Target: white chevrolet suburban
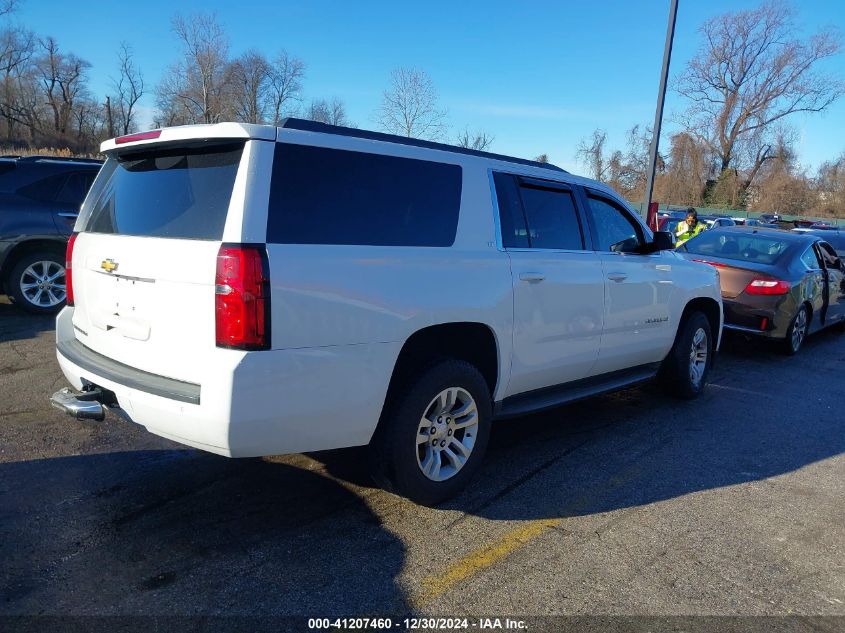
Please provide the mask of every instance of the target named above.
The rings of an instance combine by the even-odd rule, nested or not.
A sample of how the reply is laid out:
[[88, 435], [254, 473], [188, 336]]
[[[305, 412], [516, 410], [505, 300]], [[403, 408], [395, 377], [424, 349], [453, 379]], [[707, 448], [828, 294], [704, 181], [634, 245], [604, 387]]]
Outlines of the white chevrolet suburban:
[[520, 415], [658, 377], [679, 397], [692, 398], [703, 390], [721, 336], [722, 310], [717, 270], [676, 256], [670, 234], [653, 234], [613, 191], [601, 183], [575, 176], [551, 165], [384, 134], [288, 119], [279, 127], [227, 123], [170, 128], [121, 137], [102, 144], [107, 160], [83, 204], [67, 254], [67, 304], [57, 318], [57, 358], [71, 386], [51, 396], [53, 405], [79, 418], [102, 419], [109, 410], [177, 442], [227, 456], [257, 456], [369, 445], [376, 480], [418, 502], [432, 505], [457, 493], [479, 468], [494, 418]]

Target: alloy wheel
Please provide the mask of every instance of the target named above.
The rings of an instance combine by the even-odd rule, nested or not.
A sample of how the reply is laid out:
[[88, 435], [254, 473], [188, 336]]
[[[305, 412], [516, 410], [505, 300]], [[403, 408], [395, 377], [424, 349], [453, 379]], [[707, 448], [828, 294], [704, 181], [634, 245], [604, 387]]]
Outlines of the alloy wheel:
[[707, 365], [708, 360], [709, 348], [708, 336], [703, 328], [698, 328], [694, 333], [690, 350], [689, 373], [693, 386], [697, 388], [701, 385]]
[[33, 305], [44, 308], [53, 308], [66, 300], [66, 272], [64, 267], [55, 261], [47, 260], [35, 261], [24, 270], [19, 281], [20, 292], [26, 300]]
[[468, 391], [459, 387], [449, 387], [434, 397], [426, 408], [418, 426], [416, 445], [418, 466], [423, 474], [430, 480], [440, 482], [450, 479], [460, 471], [469, 459], [477, 440], [479, 419], [476, 403]]
[[806, 335], [807, 325], [807, 314], [806, 309], [802, 307], [796, 315], [791, 334], [791, 344], [793, 351], [797, 352], [800, 348]]

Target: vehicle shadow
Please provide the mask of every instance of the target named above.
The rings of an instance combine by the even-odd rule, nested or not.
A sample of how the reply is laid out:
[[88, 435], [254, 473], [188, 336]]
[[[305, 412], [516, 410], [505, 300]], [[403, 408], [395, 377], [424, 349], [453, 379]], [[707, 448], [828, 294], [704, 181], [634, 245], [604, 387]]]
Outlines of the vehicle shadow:
[[[594, 514], [650, 504], [695, 493], [775, 477], [845, 452], [842, 410], [845, 394], [845, 336], [827, 330], [809, 338], [798, 357], [783, 356], [774, 346], [731, 336], [719, 359], [706, 392], [696, 401], [675, 400], [654, 383], [520, 418], [495, 422], [487, 457], [479, 478], [464, 494], [440, 507], [497, 520], [553, 519]], [[344, 459], [342, 451], [315, 454], [335, 476], [366, 486], [367, 475], [363, 459]]]
[[[157, 450], [86, 455], [0, 464], [0, 552], [5, 572], [0, 580], [0, 614], [141, 614], [302, 616], [404, 614], [414, 611], [398, 579], [407, 555], [402, 541], [385, 528], [363, 491], [346, 488], [345, 482], [369, 487], [364, 448], [311, 454], [336, 479], [303, 467], [270, 460], [229, 460], [191, 450]], [[489, 454], [479, 476], [466, 492], [441, 507], [496, 521], [578, 517], [631, 508], [782, 475], [845, 452], [842, 405], [845, 400], [845, 338], [833, 332], [811, 336], [797, 358], [781, 357], [769, 347], [740, 340], [727, 345], [713, 372], [709, 389], [696, 401], [676, 401], [651, 384], [538, 414], [495, 423]], [[423, 530], [433, 515], [403, 504], [409, 529]]]
[[[99, 454], [0, 464], [0, 553], [4, 568], [0, 589], [0, 615], [73, 615], [88, 614], [313, 616], [406, 613], [405, 597], [394, 581], [404, 562], [404, 546], [384, 528], [362, 499], [331, 479], [302, 468], [257, 459], [231, 460], [191, 450], [164, 450]], [[250, 627], [234, 619], [229, 628]]]
[[0, 343], [10, 341], [29, 339], [34, 337], [43, 332], [55, 330], [55, 315], [37, 315], [26, 312], [14, 305], [5, 297], [0, 297]]

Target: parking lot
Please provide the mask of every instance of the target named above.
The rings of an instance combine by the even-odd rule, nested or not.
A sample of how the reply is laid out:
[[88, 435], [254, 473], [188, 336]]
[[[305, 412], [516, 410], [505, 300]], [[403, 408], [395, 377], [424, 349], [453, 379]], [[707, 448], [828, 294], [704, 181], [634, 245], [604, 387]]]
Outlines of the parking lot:
[[[636, 615], [845, 616], [845, 336], [830, 331], [810, 338], [798, 357], [787, 358], [771, 348], [728, 337], [706, 394], [695, 402], [676, 402], [650, 385], [496, 425], [483, 471], [470, 490], [440, 509], [421, 508], [369, 484], [363, 449], [263, 459], [231, 460], [183, 448], [111, 417], [102, 423], [77, 422], [48, 407], [47, 396], [65, 384], [54, 357], [52, 319], [23, 315], [2, 299], [0, 303], [0, 580], [0, 612], [4, 615], [188, 615], [403, 616], [408, 614], [453, 616]], [[842, 618], [814, 624], [820, 630], [841, 630]]]

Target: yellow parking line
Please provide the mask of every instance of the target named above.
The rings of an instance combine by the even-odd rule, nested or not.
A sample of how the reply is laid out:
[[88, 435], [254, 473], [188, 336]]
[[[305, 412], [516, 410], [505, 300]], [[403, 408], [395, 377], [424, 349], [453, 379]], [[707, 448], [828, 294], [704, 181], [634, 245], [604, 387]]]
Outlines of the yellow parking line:
[[489, 567], [506, 557], [517, 549], [561, 523], [562, 519], [546, 519], [532, 521], [527, 524], [512, 530], [491, 544], [481, 548], [460, 559], [446, 568], [443, 572], [425, 577], [421, 583], [422, 590], [413, 601], [415, 606], [419, 607], [433, 600], [460, 582], [480, 571]]

